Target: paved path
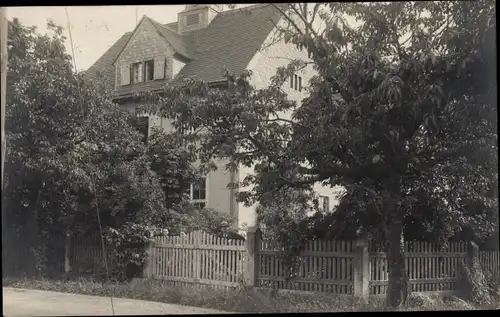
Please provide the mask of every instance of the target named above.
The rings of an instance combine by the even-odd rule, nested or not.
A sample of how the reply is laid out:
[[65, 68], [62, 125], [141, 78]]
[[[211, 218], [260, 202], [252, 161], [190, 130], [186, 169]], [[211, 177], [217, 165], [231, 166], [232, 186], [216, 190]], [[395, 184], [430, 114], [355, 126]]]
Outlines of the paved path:
[[[112, 315], [111, 305], [109, 297], [103, 297], [62, 293], [47, 291], [22, 289], [3, 287], [3, 316], [13, 317], [22, 316], [67, 316]], [[178, 305], [119, 298], [113, 298], [115, 315], [158, 315], [181, 314], [214, 314], [229, 313], [216, 310]]]

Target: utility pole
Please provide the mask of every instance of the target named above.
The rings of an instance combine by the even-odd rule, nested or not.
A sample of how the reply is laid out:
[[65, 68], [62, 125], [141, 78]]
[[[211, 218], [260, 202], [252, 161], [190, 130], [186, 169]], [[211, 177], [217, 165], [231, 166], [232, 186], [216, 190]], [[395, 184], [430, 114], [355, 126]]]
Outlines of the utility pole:
[[6, 86], [7, 58], [7, 33], [8, 25], [6, 15], [6, 7], [0, 7], [0, 40], [1, 62], [1, 76], [0, 80], [1, 84], [0, 90], [1, 106], [1, 174], [2, 190], [3, 188], [3, 184], [4, 166], [6, 150], [5, 129], [5, 115], [6, 93]]

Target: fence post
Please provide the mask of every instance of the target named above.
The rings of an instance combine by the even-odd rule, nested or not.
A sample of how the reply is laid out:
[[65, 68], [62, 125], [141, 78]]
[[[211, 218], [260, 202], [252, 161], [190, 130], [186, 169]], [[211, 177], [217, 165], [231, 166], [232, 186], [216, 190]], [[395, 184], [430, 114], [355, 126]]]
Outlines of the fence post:
[[[145, 264], [144, 262], [142, 278], [152, 278], [153, 272], [153, 267], [155, 259], [154, 258], [154, 252], [153, 245], [154, 241], [150, 241], [146, 246], [147, 258]], [[151, 232], [151, 237], [154, 237], [153, 232]]]
[[70, 273], [72, 268], [71, 269], [72, 247], [72, 235], [68, 230], [65, 235], [65, 249], [64, 266], [64, 270], [65, 274], [69, 274]]
[[258, 227], [249, 227], [247, 231], [246, 244], [246, 257], [244, 275], [245, 285], [248, 287], [254, 287], [256, 279], [256, 261], [255, 263], [256, 255], [256, 251], [258, 250], [260, 243], [260, 231]]
[[473, 269], [473, 265], [479, 261], [479, 249], [476, 243], [472, 241], [470, 241], [467, 245], [467, 265], [469, 269]]
[[361, 239], [357, 239], [355, 246], [354, 269], [354, 296], [359, 298], [363, 300], [367, 300], [369, 295], [369, 282], [370, 274], [368, 244], [365, 240]]

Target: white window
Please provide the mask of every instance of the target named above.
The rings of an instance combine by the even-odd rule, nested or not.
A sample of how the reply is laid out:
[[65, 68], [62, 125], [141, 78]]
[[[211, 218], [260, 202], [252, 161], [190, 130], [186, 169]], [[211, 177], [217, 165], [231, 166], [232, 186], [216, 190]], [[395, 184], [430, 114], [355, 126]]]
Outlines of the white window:
[[205, 208], [207, 204], [207, 179], [203, 177], [200, 181], [190, 185], [190, 200], [194, 203], [196, 207], [201, 208]]
[[324, 212], [329, 212], [330, 210], [330, 206], [329, 197], [325, 196], [319, 196], [318, 204], [321, 211], [322, 210]]
[[294, 74], [292, 75], [291, 75], [289, 80], [290, 82], [290, 88], [300, 92], [302, 89], [302, 77], [295, 74]]
[[132, 66], [132, 77], [131, 84], [143, 82], [144, 77], [143, 73], [144, 65], [143, 61], [138, 63], [133, 63]]
[[118, 78], [120, 85], [125, 85], [146, 82], [165, 78], [165, 69], [166, 65], [164, 56], [150, 60], [126, 65], [120, 67], [120, 71], [118, 75]]

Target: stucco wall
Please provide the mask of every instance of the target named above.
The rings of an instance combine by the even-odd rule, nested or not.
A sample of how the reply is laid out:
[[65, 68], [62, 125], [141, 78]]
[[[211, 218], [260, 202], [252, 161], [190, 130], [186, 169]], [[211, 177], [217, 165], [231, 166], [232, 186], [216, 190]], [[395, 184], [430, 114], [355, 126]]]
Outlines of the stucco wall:
[[[297, 59], [308, 61], [307, 51], [298, 51], [293, 44], [282, 41], [276, 43], [272, 45], [268, 44], [276, 42], [276, 34], [270, 34], [267, 39], [261, 50], [256, 54], [247, 67], [253, 73], [251, 79], [252, 83], [257, 89], [267, 87], [271, 79], [276, 73], [277, 68], [287, 66], [292, 60]], [[307, 88], [310, 79], [316, 73], [310, 64], [296, 74], [302, 77], [302, 92], [290, 88], [288, 80], [284, 85], [284, 91], [288, 93], [290, 99], [299, 102], [308, 95]], [[255, 206], [247, 207], [241, 203], [238, 204], [239, 222], [239, 228], [256, 225], [256, 220]], [[329, 197], [331, 207], [338, 203], [333, 188], [325, 187], [318, 183], [314, 185], [314, 189], [317, 194]], [[247, 175], [253, 173], [253, 168], [244, 167], [240, 167], [238, 175], [241, 181]], [[279, 114], [282, 118], [291, 119], [292, 112], [284, 112]], [[248, 188], [241, 188], [242, 191]]]

